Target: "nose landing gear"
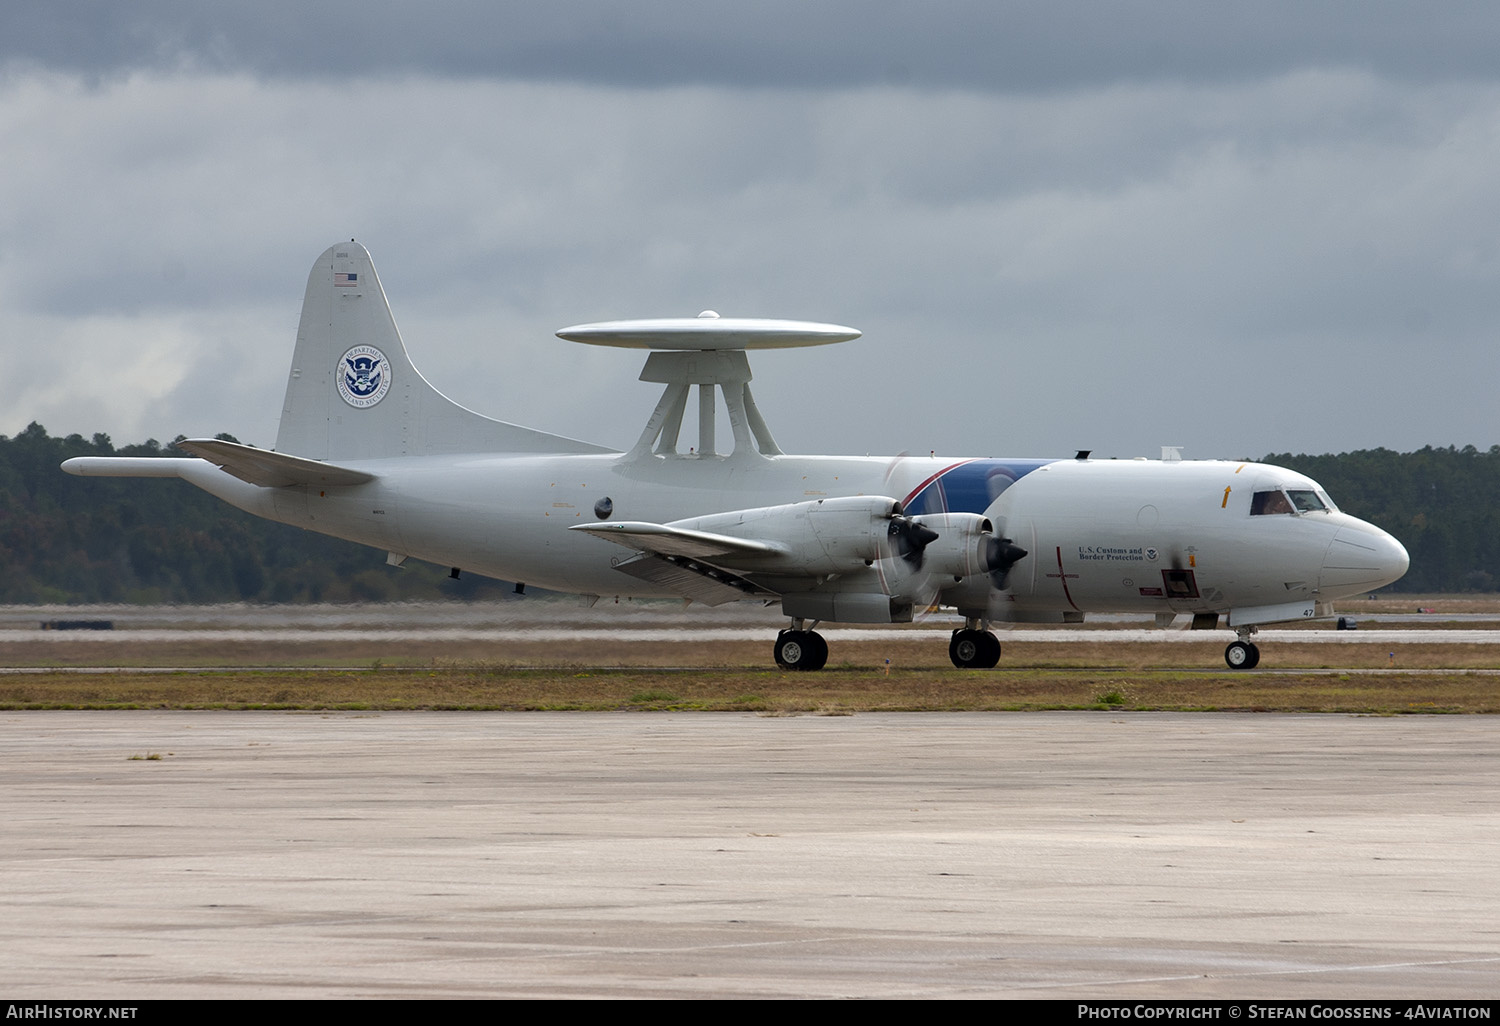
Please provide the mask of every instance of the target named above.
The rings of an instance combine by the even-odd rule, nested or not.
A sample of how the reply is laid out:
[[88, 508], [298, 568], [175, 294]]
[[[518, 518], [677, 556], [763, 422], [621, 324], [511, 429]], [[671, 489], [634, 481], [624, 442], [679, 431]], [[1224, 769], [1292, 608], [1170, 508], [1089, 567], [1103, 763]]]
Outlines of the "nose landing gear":
[[1239, 639], [1227, 646], [1225, 652], [1225, 660], [1230, 669], [1253, 669], [1258, 665], [1260, 654], [1257, 646], [1248, 639], [1255, 633], [1255, 627], [1238, 628]]

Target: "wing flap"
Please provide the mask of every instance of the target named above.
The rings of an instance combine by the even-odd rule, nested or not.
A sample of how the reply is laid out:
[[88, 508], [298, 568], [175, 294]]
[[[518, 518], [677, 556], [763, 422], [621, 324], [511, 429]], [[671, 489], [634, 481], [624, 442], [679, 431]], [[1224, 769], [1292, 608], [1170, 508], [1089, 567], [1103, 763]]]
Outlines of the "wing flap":
[[362, 484], [374, 480], [376, 475], [314, 460], [216, 439], [190, 439], [177, 442], [177, 447], [211, 462], [233, 476], [252, 484], [267, 487], [283, 487], [297, 485], [319, 485], [342, 486]]
[[728, 571], [681, 557], [667, 557], [650, 554], [642, 554], [616, 565], [617, 570], [646, 581], [666, 587], [686, 598], [711, 606], [742, 600], [762, 595], [776, 595]]

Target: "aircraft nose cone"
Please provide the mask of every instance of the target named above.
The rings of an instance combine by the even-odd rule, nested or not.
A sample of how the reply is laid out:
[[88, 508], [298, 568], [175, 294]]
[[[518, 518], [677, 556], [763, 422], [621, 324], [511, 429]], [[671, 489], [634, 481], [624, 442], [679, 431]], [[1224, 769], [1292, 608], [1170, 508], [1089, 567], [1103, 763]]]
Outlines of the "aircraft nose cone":
[[1409, 555], [1401, 543], [1383, 530], [1362, 521], [1339, 527], [1325, 555], [1320, 584], [1322, 592], [1329, 598], [1377, 589], [1400, 579], [1409, 568]]

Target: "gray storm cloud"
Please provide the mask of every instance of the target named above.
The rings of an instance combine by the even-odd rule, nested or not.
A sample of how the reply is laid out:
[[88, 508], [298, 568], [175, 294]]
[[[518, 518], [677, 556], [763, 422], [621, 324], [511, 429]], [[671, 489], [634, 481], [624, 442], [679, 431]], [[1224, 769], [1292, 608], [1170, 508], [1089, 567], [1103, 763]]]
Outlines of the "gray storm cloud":
[[1173, 443], [1200, 457], [1496, 441], [1486, 383], [1494, 374], [1500, 84], [1488, 66], [1500, 14], [1459, 4], [1435, 16], [1400, 5], [1282, 4], [1229, 13], [1193, 4], [940, 4], [918, 19], [907, 5], [640, 5], [570, 4], [497, 12], [485, 4], [260, 6], [241, 15], [191, 4], [62, 4], [0, 16], [0, 422], [4, 434], [40, 419], [53, 433], [106, 431], [120, 440], [227, 432], [266, 445], [273, 435], [308, 264], [331, 241], [354, 235], [371, 248], [415, 362], [438, 387], [484, 413], [627, 447], [656, 399], [632, 354], [586, 350], [551, 337], [557, 326], [596, 319], [720, 312], [840, 321], [865, 330], [857, 343], [756, 359], [756, 396], [785, 449], [805, 451], [1139, 455]]

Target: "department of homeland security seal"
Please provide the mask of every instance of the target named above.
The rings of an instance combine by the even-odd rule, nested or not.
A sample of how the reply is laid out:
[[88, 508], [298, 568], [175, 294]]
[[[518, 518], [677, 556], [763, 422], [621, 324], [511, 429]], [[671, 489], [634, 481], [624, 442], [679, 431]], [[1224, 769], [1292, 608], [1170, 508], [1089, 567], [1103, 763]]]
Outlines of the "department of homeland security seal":
[[388, 392], [391, 382], [391, 371], [384, 353], [374, 346], [358, 345], [349, 349], [341, 358], [336, 369], [337, 388], [340, 395], [346, 403], [355, 408], [369, 408], [378, 403]]

